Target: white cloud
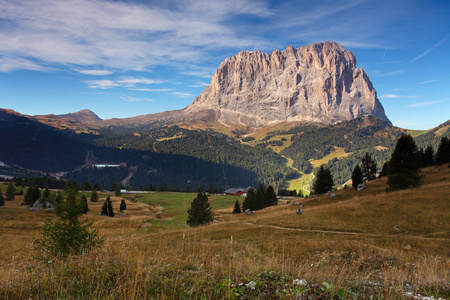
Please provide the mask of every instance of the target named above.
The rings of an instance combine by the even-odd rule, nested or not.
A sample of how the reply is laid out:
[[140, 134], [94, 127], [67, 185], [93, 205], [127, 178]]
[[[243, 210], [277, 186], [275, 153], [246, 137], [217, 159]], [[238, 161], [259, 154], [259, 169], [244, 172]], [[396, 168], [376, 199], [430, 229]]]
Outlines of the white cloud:
[[152, 84], [159, 84], [165, 81], [157, 79], [152, 79], [140, 77], [123, 77], [118, 80], [89, 80], [85, 81], [89, 88], [109, 89], [115, 87], [134, 88], [136, 85], [141, 84], [147, 85]]
[[420, 96], [403, 95], [395, 94], [384, 94], [379, 97], [381, 99], [391, 99], [408, 98], [419, 98]]
[[83, 74], [95, 76], [101, 76], [110, 75], [114, 73], [114, 72], [107, 70], [87, 70], [75, 69], [75, 71], [76, 71]]
[[192, 94], [184, 92], [172, 92], [172, 94], [177, 96], [181, 98], [185, 98], [192, 97]]
[[154, 100], [149, 98], [137, 98], [129, 96], [124, 96], [120, 98], [124, 100], [124, 101], [131, 102], [154, 102]]
[[153, 92], [166, 92], [174, 90], [172, 89], [156, 89], [140, 88], [131, 88], [130, 90], [136, 91]]
[[69, 0], [65, 1], [53, 0], [17, 0], [13, 1], [2, 1], [0, 12], [2, 27], [0, 34], [0, 54], [17, 59], [31, 58], [39, 62], [34, 65], [0, 65], [0, 70], [5, 72], [17, 69], [36, 69], [45, 64], [73, 65], [81, 67], [100, 66], [118, 70], [147, 70], [156, 65], [168, 64], [182, 62], [187, 64], [202, 60], [211, 49], [246, 47], [253, 45], [256, 41], [250, 37], [240, 37], [223, 23], [239, 15], [251, 15], [258, 18], [268, 17], [272, 14], [264, 2], [254, 0], [224, 1], [217, 0], [205, 1], [164, 1], [159, 3], [141, 4], [127, 2], [100, 0]]
[[406, 106], [410, 107], [420, 107], [432, 105], [441, 103], [447, 101], [445, 100], [439, 100], [437, 101], [433, 101], [418, 103], [410, 104]]
[[424, 81], [419, 83], [420, 85], [425, 84], [436, 82], [438, 81], [436, 80], [426, 80], [428, 81]]
[[399, 69], [401, 70], [396, 70], [389, 72], [386, 73], [381, 76], [393, 76], [401, 74], [405, 72], [407, 70], [403, 69]]
[[412, 59], [409, 63], [409, 64], [421, 58], [422, 58], [431, 52], [436, 48], [442, 45], [447, 39], [448, 38], [443, 38], [438, 42], [436, 43], [431, 47], [417, 56]]

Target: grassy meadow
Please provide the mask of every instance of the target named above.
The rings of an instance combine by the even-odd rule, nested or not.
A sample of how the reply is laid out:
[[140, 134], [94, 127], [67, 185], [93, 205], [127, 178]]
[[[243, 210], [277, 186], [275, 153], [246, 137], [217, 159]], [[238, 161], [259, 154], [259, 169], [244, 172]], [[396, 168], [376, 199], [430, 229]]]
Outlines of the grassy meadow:
[[[450, 166], [424, 168], [425, 181], [421, 188], [386, 193], [386, 177], [368, 183], [366, 190], [343, 189], [335, 192], [337, 197], [283, 198], [276, 207], [267, 208], [250, 215], [231, 215], [234, 201], [243, 197], [217, 196], [208, 197], [216, 217], [213, 224], [191, 229], [186, 224], [186, 212], [195, 194], [158, 192], [142, 194], [130, 194], [111, 198], [117, 215], [113, 218], [98, 215], [107, 194], [100, 194], [99, 203], [89, 203], [89, 211], [86, 217], [94, 222], [93, 227], [105, 236], [105, 244], [91, 253], [43, 263], [34, 259], [33, 237], [40, 237], [44, 220], [54, 215], [43, 211], [29, 211], [21, 205], [22, 195], [0, 207], [0, 298], [7, 299], [317, 299], [445, 299], [450, 299]], [[126, 199], [127, 211], [118, 211], [121, 199]], [[292, 205], [293, 201], [299, 201], [305, 213], [297, 214], [300, 205]], [[1, 185], [3, 192], [7, 186]]]

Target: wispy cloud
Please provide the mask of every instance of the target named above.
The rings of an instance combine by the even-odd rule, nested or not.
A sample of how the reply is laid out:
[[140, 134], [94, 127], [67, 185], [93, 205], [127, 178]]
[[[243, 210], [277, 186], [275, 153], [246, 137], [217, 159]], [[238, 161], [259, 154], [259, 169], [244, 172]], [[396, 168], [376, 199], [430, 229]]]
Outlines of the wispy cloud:
[[383, 76], [393, 76], [401, 74], [405, 72], [407, 70], [403, 69], [398, 69], [400, 70], [396, 70], [388, 72], [382, 75]]
[[131, 102], [154, 102], [154, 100], [149, 98], [137, 98], [128, 96], [124, 96], [120, 98], [124, 100], [124, 101]]
[[433, 101], [418, 103], [410, 104], [406, 106], [410, 107], [420, 107], [432, 105], [441, 103], [447, 101], [445, 100], [439, 100], [437, 101]]
[[419, 59], [423, 58], [435, 49], [443, 44], [447, 39], [447, 37], [445, 37], [428, 49], [412, 59], [408, 64], [410, 64], [414, 62]]
[[157, 89], [141, 88], [131, 88], [130, 90], [136, 91], [151, 92], [164, 92], [173, 91], [173, 89]]
[[82, 74], [96, 76], [103, 76], [110, 75], [114, 73], [113, 71], [105, 70], [88, 70], [76, 69], [74, 70]]
[[[255, 0], [225, 1], [216, 0], [206, 1], [193, 0], [164, 2], [148, 4], [125, 1], [89, 0], [69, 0], [65, 1], [53, 0], [17, 0], [13, 1], [2, 1], [0, 12], [3, 27], [0, 31], [0, 53], [4, 56], [16, 60], [32, 59], [33, 63], [10, 64], [0, 60], [0, 71], [6, 72], [18, 69], [43, 70], [45, 65], [53, 64], [63, 67], [69, 65], [81, 67], [100, 66], [122, 71], [133, 70], [140, 71], [149, 69], [156, 65], [183, 63], [188, 64], [202, 61], [212, 49], [223, 49], [252, 47], [260, 38], [240, 36], [235, 30], [228, 25], [229, 21], [239, 16], [251, 16], [255, 18], [267, 18], [273, 13], [265, 2]], [[95, 71], [89, 75], [97, 75]]]
[[420, 85], [425, 84], [436, 82], [438, 81], [436, 80], [426, 80], [428, 81], [424, 81], [419, 83]]
[[193, 95], [189, 93], [183, 92], [172, 92], [172, 94], [181, 98], [185, 98], [192, 97]]
[[116, 87], [133, 88], [137, 86], [135, 85], [142, 84], [146, 85], [153, 84], [159, 84], [165, 81], [157, 79], [152, 79], [140, 77], [123, 77], [118, 80], [89, 80], [85, 81], [89, 88], [97, 89], [108, 89]]
[[420, 96], [403, 95], [395, 94], [384, 94], [380, 96], [380, 99], [392, 99], [409, 98], [419, 98]]

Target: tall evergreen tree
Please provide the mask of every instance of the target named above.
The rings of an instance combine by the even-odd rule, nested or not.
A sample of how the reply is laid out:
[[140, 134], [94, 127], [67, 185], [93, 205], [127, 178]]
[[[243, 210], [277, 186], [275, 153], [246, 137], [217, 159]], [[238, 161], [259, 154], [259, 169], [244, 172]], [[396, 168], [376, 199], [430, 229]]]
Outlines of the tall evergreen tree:
[[84, 181], [82, 185], [81, 189], [87, 191], [91, 191], [92, 189], [92, 187], [89, 181]]
[[117, 197], [121, 196], [121, 190], [120, 186], [117, 185], [115, 191], [114, 190], [114, 195]]
[[32, 196], [32, 203], [31, 205], [35, 203], [38, 199], [39, 201], [40, 195], [41, 197], [41, 192], [38, 186], [39, 185], [34, 185], [34, 188], [33, 186], [31, 194]]
[[242, 206], [242, 210], [245, 211], [248, 209], [253, 210], [255, 210], [255, 190], [251, 187], [250, 187], [247, 192], [247, 194], [243, 202]]
[[278, 200], [273, 187], [270, 185], [269, 185], [266, 190], [264, 196], [264, 202], [266, 207], [271, 206], [277, 205], [278, 204]]
[[430, 145], [428, 145], [424, 151], [422, 150], [421, 149], [422, 159], [422, 167], [426, 167], [431, 166], [435, 164], [434, 155], [434, 150], [432, 146]]
[[191, 206], [186, 213], [188, 214], [187, 223], [189, 226], [194, 227], [201, 225], [205, 225], [213, 222], [214, 216], [208, 201], [208, 197], [204, 193], [199, 193], [195, 199], [191, 202]]
[[84, 206], [83, 210], [83, 214], [87, 214], [88, 210], [88, 206], [87, 199], [85, 195], [82, 195], [81, 198], [81, 202], [82, 202]]
[[120, 212], [121, 212], [127, 209], [126, 202], [125, 204], [125, 199], [122, 199], [120, 205]]
[[450, 138], [444, 137], [442, 137], [436, 154], [436, 164], [440, 165], [446, 163], [450, 163]]
[[356, 189], [358, 185], [363, 183], [363, 174], [359, 165], [357, 165], [354, 169], [352, 173], [352, 186]]
[[25, 193], [24, 197], [24, 201], [25, 205], [30, 206], [34, 204], [33, 197], [33, 188], [31, 187], [29, 187]]
[[1, 190], [0, 188], [0, 206], [4, 206], [5, 204], [5, 200]]
[[10, 200], [11, 201], [15, 199], [16, 191], [15, 187], [13, 182], [11, 180], [11, 183], [10, 181], [6, 190], [5, 195], [6, 200]]
[[107, 215], [110, 217], [114, 217], [115, 214], [114, 213], [111, 199], [109, 198], [111, 197], [107, 197], [106, 201], [107, 203]]
[[94, 190], [91, 194], [90, 201], [93, 202], [98, 202], [99, 198], [99, 197], [96, 191]]
[[238, 214], [242, 213], [241, 208], [239, 201], [239, 200], [236, 199], [232, 213], [233, 214]]
[[101, 189], [101, 187], [99, 183], [97, 182], [96, 181], [92, 187], [92, 191], [100, 191]]
[[190, 193], [190, 191], [191, 193], [190, 188], [188, 184], [184, 190], [185, 193]]
[[255, 195], [255, 199], [254, 204], [255, 202], [254, 209], [255, 210], [263, 209], [265, 206], [265, 201], [264, 197], [265, 191], [264, 187], [262, 183], [260, 183], [257, 188]]
[[422, 163], [421, 160], [420, 153], [413, 138], [409, 135], [404, 134], [398, 140], [390, 160], [388, 172], [388, 180], [389, 190], [395, 190], [418, 187], [422, 182], [422, 178], [420, 168]]
[[368, 181], [372, 180], [376, 178], [377, 166], [377, 164], [370, 153], [366, 152], [362, 159], [361, 160], [361, 170], [363, 175], [367, 180]]
[[120, 191], [120, 186], [115, 182], [114, 181], [111, 185], [110, 191], [116, 191], [117, 189], [118, 187]]
[[313, 183], [312, 190], [314, 194], [322, 194], [332, 190], [334, 184], [333, 179], [331, 172], [328, 168], [324, 168], [323, 166], [320, 166], [318, 170]]
[[66, 199], [64, 199], [59, 203], [55, 203], [55, 214], [58, 219], [49, 219], [45, 221], [43, 228], [43, 237], [35, 240], [34, 245], [38, 253], [38, 257], [46, 261], [54, 257], [65, 257], [71, 254], [79, 254], [83, 252], [88, 252], [93, 248], [100, 246], [103, 242], [104, 238], [99, 236], [97, 231], [90, 228], [93, 223], [86, 220], [80, 222], [79, 217], [83, 214], [84, 206], [83, 202], [78, 198], [76, 190], [68, 190]]
[[101, 212], [100, 215], [104, 216], [108, 216], [108, 206], [107, 199], [105, 199], [105, 201], [101, 208]]

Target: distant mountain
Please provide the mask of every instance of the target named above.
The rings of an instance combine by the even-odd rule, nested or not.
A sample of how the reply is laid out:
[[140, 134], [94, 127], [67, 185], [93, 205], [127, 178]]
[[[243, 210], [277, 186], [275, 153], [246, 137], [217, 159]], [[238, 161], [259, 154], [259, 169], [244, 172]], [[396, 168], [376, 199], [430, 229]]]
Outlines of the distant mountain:
[[183, 111], [183, 116], [188, 118], [254, 126], [263, 126], [286, 121], [289, 122], [304, 121], [330, 124], [345, 121], [365, 115], [372, 115], [384, 121], [389, 121], [370, 81], [364, 70], [357, 68], [354, 54], [335, 42], [324, 42], [294, 49], [291, 45], [284, 51], [277, 50], [271, 53], [253, 52], [243, 51], [223, 62], [213, 76], [211, 83], [194, 102]]

